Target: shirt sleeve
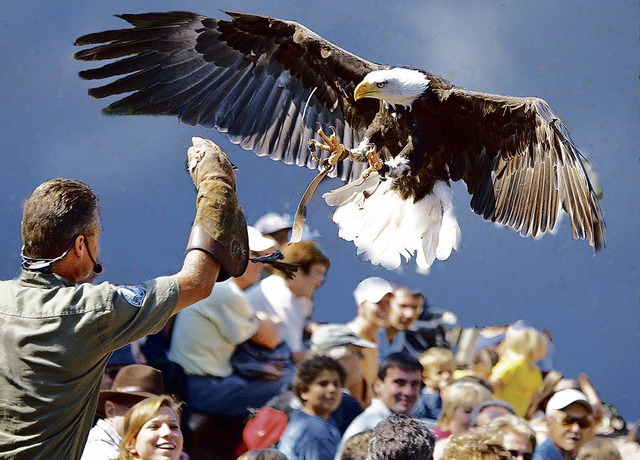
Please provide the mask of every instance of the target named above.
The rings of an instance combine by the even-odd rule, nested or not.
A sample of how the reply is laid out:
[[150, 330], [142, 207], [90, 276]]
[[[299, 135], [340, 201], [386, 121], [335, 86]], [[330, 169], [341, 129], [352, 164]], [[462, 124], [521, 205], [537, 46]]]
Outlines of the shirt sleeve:
[[103, 320], [100, 334], [104, 344], [112, 351], [147, 335], [156, 333], [162, 329], [173, 312], [177, 303], [179, 292], [177, 279], [173, 276], [157, 278], [137, 285], [114, 285], [106, 282], [92, 288], [101, 290], [103, 295], [94, 297], [107, 303], [106, 314]]

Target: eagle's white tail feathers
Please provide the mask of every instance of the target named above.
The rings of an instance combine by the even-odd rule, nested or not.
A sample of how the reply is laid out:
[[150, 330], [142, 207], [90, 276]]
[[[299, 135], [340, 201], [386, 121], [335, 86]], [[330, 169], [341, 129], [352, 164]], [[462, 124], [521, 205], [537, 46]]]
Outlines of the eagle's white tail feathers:
[[426, 273], [435, 259], [445, 260], [458, 245], [460, 237], [460, 231], [453, 212], [451, 198], [451, 189], [444, 183], [437, 183], [432, 194], [415, 203], [410, 200], [403, 200], [398, 193], [391, 189], [393, 183], [390, 179], [383, 181], [376, 174], [359, 187], [352, 187], [352, 195], [347, 197], [343, 186], [339, 193], [329, 192], [323, 196], [328, 204], [340, 204], [332, 219], [339, 227], [339, 236], [345, 240], [354, 241], [358, 255], [374, 264], [390, 269], [399, 267], [403, 258], [408, 261], [414, 254], [420, 272]]

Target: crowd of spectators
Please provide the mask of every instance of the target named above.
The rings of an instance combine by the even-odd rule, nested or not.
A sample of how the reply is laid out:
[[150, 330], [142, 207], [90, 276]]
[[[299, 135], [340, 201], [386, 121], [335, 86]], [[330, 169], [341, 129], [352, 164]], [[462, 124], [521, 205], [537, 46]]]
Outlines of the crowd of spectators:
[[[182, 272], [137, 286], [93, 285], [82, 282], [103, 269], [91, 253], [97, 253], [100, 228], [96, 195], [81, 182], [59, 180], [43, 184], [26, 203], [24, 224], [44, 207], [66, 206], [69, 201], [55, 195], [75, 190], [86, 199], [80, 231], [71, 227], [59, 240], [72, 242], [60, 257], [50, 255], [42, 232], [24, 233], [43, 247], [24, 245], [22, 278], [0, 292], [15, 299], [2, 304], [11, 309], [12, 333], [24, 335], [27, 346], [2, 355], [3, 386], [11, 391], [0, 407], [8, 415], [0, 425], [0, 439], [18, 439], [13, 445], [0, 443], [0, 453], [12, 451], [12, 458], [36, 458], [38, 446], [20, 431], [53, 432], [40, 454], [47, 458], [67, 441], [71, 457], [85, 459], [314, 459], [490, 459], [552, 460], [640, 458], [637, 429], [627, 425], [612, 406], [605, 405], [585, 374], [569, 380], [553, 367], [551, 337], [521, 321], [481, 330], [474, 341], [462, 343], [448, 338], [443, 327], [428, 322], [429, 307], [423, 292], [376, 277], [364, 279], [353, 289], [355, 317], [345, 324], [314, 322], [314, 292], [323, 286], [331, 261], [312, 239], [286, 245], [291, 220], [271, 212], [243, 231], [229, 230], [224, 222], [246, 225], [236, 202], [208, 202], [221, 194], [206, 189], [234, 188], [232, 169], [215, 144], [197, 138], [189, 154], [190, 171], [200, 194], [189, 247]], [[39, 297], [34, 304], [51, 305], [51, 318], [60, 318], [36, 331], [30, 321], [42, 313], [26, 312], [30, 303], [14, 300], [33, 298], [32, 285], [39, 283], [61, 295], [55, 302]], [[72, 379], [67, 364], [47, 366], [51, 340], [63, 340], [68, 350], [89, 346], [77, 363], [83, 367]], [[43, 367], [54, 382], [8, 371], [26, 360]], [[79, 414], [94, 406], [93, 394], [98, 400], [92, 429], [81, 416], [69, 421], [55, 414], [66, 414], [70, 405]], [[283, 263], [297, 266], [296, 272], [262, 264], [276, 248], [284, 255]], [[32, 409], [48, 406], [47, 416], [35, 421], [22, 415], [25, 398], [31, 398]], [[234, 249], [245, 244], [252, 262], [245, 268], [234, 257]], [[77, 324], [63, 308], [74, 302], [83, 320]], [[88, 393], [69, 389], [82, 379]], [[117, 309], [118, 325], [105, 321]], [[630, 428], [629, 443], [621, 443], [619, 437]], [[49, 387], [58, 392], [36, 400]], [[95, 382], [104, 368], [100, 390]], [[73, 432], [89, 433], [87, 441]], [[46, 334], [47, 326], [62, 334]], [[19, 391], [18, 380], [29, 388]], [[70, 299], [77, 292], [82, 301]], [[58, 353], [65, 359], [74, 353]]]

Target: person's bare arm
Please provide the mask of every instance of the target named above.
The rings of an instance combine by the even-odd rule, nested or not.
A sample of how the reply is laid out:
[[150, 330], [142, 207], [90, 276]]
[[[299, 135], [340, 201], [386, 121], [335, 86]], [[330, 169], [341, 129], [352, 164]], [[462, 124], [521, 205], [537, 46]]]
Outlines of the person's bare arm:
[[274, 349], [277, 345], [281, 343], [283, 339], [281, 332], [277, 326], [268, 315], [261, 312], [257, 312], [256, 316], [258, 320], [258, 328], [254, 334], [249, 340], [253, 343], [263, 346], [270, 349]]
[[176, 306], [172, 314], [175, 315], [181, 310], [209, 296], [211, 293], [220, 268], [219, 263], [211, 256], [203, 251], [193, 250], [186, 254], [182, 270], [176, 276], [179, 286], [179, 294]]

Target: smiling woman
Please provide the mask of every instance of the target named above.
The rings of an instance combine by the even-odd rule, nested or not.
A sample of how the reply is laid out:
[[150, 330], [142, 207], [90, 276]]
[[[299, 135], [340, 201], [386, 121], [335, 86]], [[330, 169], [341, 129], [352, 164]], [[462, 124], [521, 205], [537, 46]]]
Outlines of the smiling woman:
[[179, 421], [180, 411], [180, 404], [170, 396], [162, 395], [148, 398], [134, 405], [128, 412], [125, 419], [125, 430], [119, 458], [121, 460], [145, 460], [155, 458], [161, 454], [162, 458], [177, 460], [181, 455], [184, 441]]

